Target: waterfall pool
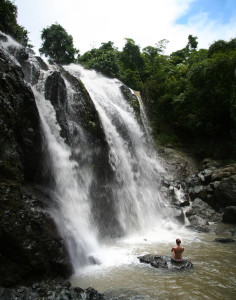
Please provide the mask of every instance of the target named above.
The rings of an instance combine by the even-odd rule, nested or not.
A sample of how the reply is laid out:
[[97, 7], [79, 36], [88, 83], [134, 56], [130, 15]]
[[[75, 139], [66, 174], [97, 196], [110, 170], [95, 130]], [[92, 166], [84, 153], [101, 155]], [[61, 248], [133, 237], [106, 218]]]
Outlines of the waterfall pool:
[[[213, 242], [215, 238], [220, 237], [214, 233], [197, 233], [186, 229], [170, 230], [158, 230], [158, 229], [146, 235], [132, 236], [122, 239], [117, 239], [103, 244], [99, 252], [91, 254], [100, 260], [101, 264], [87, 267], [77, 271], [71, 279], [72, 285], [84, 288], [92, 287], [104, 294], [109, 299], [130, 299], [134, 300], [157, 299], [235, 299], [236, 295], [236, 243], [232, 243], [224, 244]], [[178, 271], [174, 271], [162, 269], [156, 269], [146, 264], [140, 263], [136, 257], [148, 253], [172, 256], [170, 250], [175, 244], [176, 237], [180, 237], [185, 248], [184, 257], [192, 262], [194, 266], [192, 270]], [[220, 224], [221, 228], [227, 228], [227, 225]], [[220, 236], [229, 237], [231, 236], [224, 233]]]

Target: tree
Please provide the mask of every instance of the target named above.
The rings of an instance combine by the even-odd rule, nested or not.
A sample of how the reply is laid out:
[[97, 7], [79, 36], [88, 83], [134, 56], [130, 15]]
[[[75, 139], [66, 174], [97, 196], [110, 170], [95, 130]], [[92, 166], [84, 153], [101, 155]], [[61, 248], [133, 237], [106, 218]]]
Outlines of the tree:
[[144, 60], [142, 55], [140, 51], [140, 46], [136, 45], [134, 40], [129, 38], [126, 38], [126, 43], [123, 49], [123, 50], [120, 54], [120, 59], [123, 70], [124, 77], [122, 78], [126, 83], [128, 85], [132, 88], [138, 90], [142, 87], [142, 74], [144, 66]]
[[29, 45], [28, 31], [22, 26], [18, 25], [17, 20], [17, 8], [11, 1], [7, 0], [0, 0], [0, 30], [5, 33], [10, 35], [25, 47], [27, 46], [32, 49], [32, 45]]
[[129, 38], [126, 38], [126, 43], [124, 47], [121, 55], [121, 59], [125, 66], [130, 69], [133, 70], [138, 70], [142, 68], [144, 64], [144, 63], [143, 59], [141, 55], [140, 48], [138, 45], [136, 45], [134, 40]]
[[50, 60], [56, 63], [61, 64], [69, 64], [74, 62], [75, 60], [75, 54], [78, 54], [79, 51], [74, 48], [72, 36], [68, 34], [64, 28], [59, 24], [55, 23], [50, 26], [51, 27], [44, 28], [42, 32], [41, 37], [43, 41], [42, 47], [39, 50], [40, 53], [45, 55], [45, 56], [50, 58]]
[[188, 41], [187, 48], [191, 51], [193, 51], [197, 49], [198, 42], [197, 41], [198, 38], [195, 36], [189, 35], [188, 37]]
[[95, 69], [97, 71], [102, 73], [107, 76], [112, 77], [120, 77], [120, 71], [121, 71], [117, 48], [113, 46], [115, 45], [110, 41], [106, 43], [102, 43], [100, 47], [97, 49], [95, 48], [91, 50], [84, 53], [78, 60], [78, 62], [82, 64], [85, 68], [91, 69]]

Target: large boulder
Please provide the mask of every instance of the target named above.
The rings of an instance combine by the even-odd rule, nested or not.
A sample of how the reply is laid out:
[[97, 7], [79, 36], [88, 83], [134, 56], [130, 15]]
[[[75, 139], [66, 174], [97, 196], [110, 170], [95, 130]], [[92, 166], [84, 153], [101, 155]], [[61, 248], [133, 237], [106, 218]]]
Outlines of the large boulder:
[[236, 206], [229, 206], [225, 208], [222, 219], [224, 221], [222, 222], [236, 224]]
[[[34, 195], [23, 189], [19, 185], [12, 183], [2, 183], [0, 187], [0, 279], [0, 286], [15, 286], [16, 284], [29, 283], [39, 280], [50, 278], [63, 277], [65, 278], [71, 274], [72, 270], [68, 255], [63, 241], [59, 235], [57, 229], [48, 212], [43, 207], [43, 202], [38, 200], [44, 196]], [[45, 202], [50, 200], [45, 198]]]
[[201, 219], [205, 220], [206, 224], [209, 222], [220, 222], [222, 217], [223, 216], [219, 213], [218, 213], [210, 206], [205, 202], [199, 198], [196, 198], [192, 203], [192, 204], [188, 210], [186, 212], [186, 216], [191, 219], [192, 216], [196, 216], [201, 218]]
[[223, 179], [223, 178], [227, 178], [231, 176], [236, 174], [236, 165], [235, 163], [233, 164], [227, 165], [214, 169], [211, 175], [211, 181], [219, 181]]
[[168, 256], [164, 256], [149, 254], [145, 254], [147, 255], [139, 256], [138, 258], [141, 263], [145, 263], [149, 264], [155, 268], [169, 269], [172, 270], [180, 270], [189, 269], [193, 268], [193, 264], [189, 261], [184, 259], [180, 262], [177, 262], [173, 260], [169, 257]]
[[222, 179], [216, 189], [214, 193], [218, 203], [220, 203], [221, 207], [231, 206], [235, 206], [236, 204], [236, 175], [232, 175], [232, 176], [225, 178]]
[[189, 195], [192, 201], [193, 200], [196, 198], [207, 199], [207, 190], [205, 186], [200, 185], [196, 185], [196, 186], [189, 188]]

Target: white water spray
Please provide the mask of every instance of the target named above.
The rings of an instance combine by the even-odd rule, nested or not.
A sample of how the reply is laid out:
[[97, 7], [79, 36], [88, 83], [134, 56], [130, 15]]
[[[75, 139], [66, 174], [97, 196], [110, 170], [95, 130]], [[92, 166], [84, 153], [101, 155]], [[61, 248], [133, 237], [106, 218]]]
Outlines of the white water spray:
[[109, 157], [111, 165], [116, 175], [116, 181], [113, 186], [113, 190], [114, 204], [118, 213], [119, 222], [126, 234], [142, 231], [152, 228], [158, 224], [162, 220], [166, 204], [158, 190], [159, 186], [160, 174], [163, 170], [154, 152], [146, 142], [145, 134], [136, 120], [134, 112], [131, 106], [121, 93], [120, 87], [122, 83], [114, 79], [109, 79], [102, 76], [94, 71], [86, 71], [81, 66], [75, 65], [70, 65], [65, 69], [82, 80], [92, 99], [98, 112], [110, 149]]
[[[44, 98], [44, 86], [45, 78], [42, 78], [33, 89], [42, 122], [42, 126], [44, 133], [48, 150], [48, 162], [50, 170], [53, 175], [55, 183], [54, 195], [54, 199], [56, 203], [51, 212], [52, 215], [57, 224], [63, 238], [66, 241], [72, 262], [72, 264], [75, 269], [88, 263], [88, 257], [98, 246], [96, 229], [93, 223], [91, 212], [91, 206], [89, 194], [89, 190], [92, 176], [88, 167], [87, 170], [82, 169], [78, 163], [72, 159], [72, 155], [70, 147], [66, 144], [60, 133], [61, 129], [57, 121], [55, 111], [50, 101]], [[41, 77], [47, 76], [49, 72], [44, 72], [44, 76]]]

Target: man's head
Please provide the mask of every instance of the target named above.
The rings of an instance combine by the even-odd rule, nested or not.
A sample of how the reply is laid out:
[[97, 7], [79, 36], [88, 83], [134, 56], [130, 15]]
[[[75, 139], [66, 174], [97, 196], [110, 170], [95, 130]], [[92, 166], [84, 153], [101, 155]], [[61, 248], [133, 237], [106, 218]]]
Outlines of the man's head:
[[181, 240], [180, 239], [176, 239], [176, 244], [179, 246], [181, 244]]

